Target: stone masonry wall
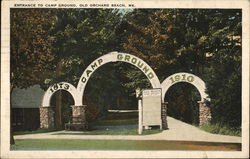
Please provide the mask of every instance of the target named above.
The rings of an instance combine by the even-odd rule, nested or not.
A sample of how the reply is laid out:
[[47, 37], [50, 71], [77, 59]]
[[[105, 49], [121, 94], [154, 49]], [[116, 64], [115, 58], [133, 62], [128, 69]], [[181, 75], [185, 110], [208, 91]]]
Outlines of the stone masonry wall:
[[83, 106], [72, 106], [72, 115], [73, 119], [72, 120], [73, 124], [85, 124], [87, 122], [86, 119], [86, 108], [87, 106], [85, 105], [81, 105]]
[[211, 116], [211, 112], [209, 107], [203, 102], [199, 102], [199, 123], [200, 127], [201, 125], [210, 123], [212, 117]]
[[54, 111], [52, 107], [40, 107], [40, 128], [54, 128]]

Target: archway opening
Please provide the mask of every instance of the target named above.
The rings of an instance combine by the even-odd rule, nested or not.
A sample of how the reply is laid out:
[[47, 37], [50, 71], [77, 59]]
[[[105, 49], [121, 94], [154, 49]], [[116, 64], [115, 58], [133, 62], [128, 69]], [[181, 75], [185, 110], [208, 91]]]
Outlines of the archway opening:
[[71, 105], [74, 105], [74, 100], [72, 96], [68, 91], [63, 90], [59, 90], [53, 94], [50, 101], [50, 106], [52, 106], [54, 113], [54, 124], [56, 129], [63, 129], [65, 128], [65, 124], [71, 121], [72, 117], [72, 110]]
[[111, 62], [113, 63], [108, 63], [99, 68], [92, 74], [86, 88], [83, 98], [84, 104], [88, 105], [87, 106], [87, 119], [89, 122], [90, 130], [98, 128], [105, 129], [133, 129], [136, 133], [138, 125], [138, 101], [136, 97], [136, 89], [139, 88], [143, 89], [146, 88], [152, 88], [151, 84], [144, 73], [136, 67], [127, 63], [121, 62]]
[[165, 95], [164, 102], [168, 102], [167, 107], [167, 115], [174, 118], [178, 120], [180, 120], [189, 124], [195, 125], [199, 125], [199, 104], [196, 102], [200, 101], [200, 94], [196, 87], [189, 83], [181, 82], [173, 85], [169, 88]]

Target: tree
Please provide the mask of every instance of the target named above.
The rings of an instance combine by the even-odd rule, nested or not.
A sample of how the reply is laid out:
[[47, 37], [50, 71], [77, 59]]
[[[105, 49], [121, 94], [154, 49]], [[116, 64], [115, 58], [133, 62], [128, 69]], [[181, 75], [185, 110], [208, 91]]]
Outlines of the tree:
[[167, 75], [171, 75], [177, 71], [186, 71], [194, 73], [198, 75], [202, 75], [202, 71], [199, 67], [206, 64], [206, 54], [209, 50], [204, 45], [208, 32], [210, 19], [209, 18], [210, 10], [172, 9], [153, 9], [149, 10], [136, 10], [127, 14], [126, 18], [124, 18], [123, 25], [120, 27], [123, 32], [124, 37], [122, 41], [123, 49], [142, 58], [150, 64], [155, 69], [161, 80], [163, 80]]
[[55, 39], [53, 45], [55, 50], [62, 60], [62, 75], [60, 78], [73, 83], [73, 84], [77, 84], [79, 78], [84, 69], [94, 60], [98, 57], [111, 51], [112, 50], [116, 50], [120, 47], [117, 47], [116, 34], [115, 36], [114, 31], [115, 27], [119, 21], [119, 14], [116, 10], [110, 9], [61, 9], [57, 11], [57, 24], [54, 30]]
[[[131, 53], [145, 60], [154, 69], [161, 80], [165, 79], [169, 75], [180, 71], [194, 73], [206, 81], [208, 89], [208, 93], [212, 99], [211, 107], [214, 121], [233, 126], [239, 126], [241, 117], [241, 53], [241, 12], [238, 10], [224, 10], [202, 9], [155, 9], [145, 10], [135, 9], [124, 17], [119, 28], [120, 33], [125, 37], [121, 39], [123, 49], [127, 52]], [[185, 101], [191, 92], [185, 92], [186, 88], [181, 86], [175, 90], [181, 89], [185, 93]], [[175, 105], [183, 105], [184, 100], [178, 100]], [[130, 76], [131, 80], [134, 77]]]
[[209, 38], [211, 51], [213, 54], [211, 58], [209, 67], [207, 68], [208, 74], [207, 78], [208, 84], [208, 92], [212, 100], [211, 105], [213, 116], [213, 122], [215, 122], [232, 127], [237, 128], [241, 128], [241, 111], [242, 107], [241, 98], [241, 75], [241, 68], [242, 58], [241, 51], [242, 53], [241, 36], [242, 32], [241, 31], [242, 26], [241, 19], [241, 10], [216, 10], [213, 17], [210, 17], [214, 20], [210, 23]]
[[[111, 51], [119, 50], [119, 42], [115, 33], [115, 29], [120, 20], [120, 14], [117, 10], [111, 9], [60, 9], [56, 11], [57, 18], [57, 22], [53, 34], [56, 36], [53, 43], [54, 51], [59, 55], [59, 59], [61, 59], [62, 67], [61, 75], [56, 79], [51, 78], [50, 82], [51, 84], [58, 81], [64, 80], [70, 82], [76, 86], [79, 79], [84, 70], [92, 61], [101, 56]], [[112, 90], [116, 90], [115, 88], [119, 86], [115, 78], [112, 79], [115, 81], [110, 81], [111, 76], [116, 78], [117, 74], [112, 66], [105, 66], [100, 70], [105, 70], [105, 72], [99, 71], [92, 76], [90, 81], [87, 86], [85, 93], [84, 102], [90, 101], [90, 103], [94, 103], [97, 107], [102, 107], [109, 104], [104, 102], [109, 102], [113, 101], [116, 96], [115, 91], [109, 91]], [[106, 101], [101, 99], [97, 96], [97, 91], [99, 95], [107, 95], [110, 100]], [[105, 75], [107, 71], [109, 72], [109, 76]], [[106, 85], [103, 83], [110, 83], [110, 85]], [[100, 87], [102, 90], [100, 93]], [[88, 97], [90, 99], [85, 99]]]
[[[206, 51], [200, 42], [200, 38], [205, 35], [208, 28], [205, 24], [201, 25], [194, 25], [195, 20], [199, 22], [206, 21], [206, 17], [201, 16], [204, 12], [197, 10], [166, 9], [165, 9], [153, 9], [149, 10], [135, 10], [127, 14], [127, 15], [120, 27], [120, 29], [124, 36], [122, 43], [123, 48], [128, 52], [140, 57], [146, 61], [156, 72], [156, 73], [162, 82], [167, 76], [177, 72], [190, 72], [198, 75], [202, 74], [200, 67], [205, 64], [205, 60], [204, 56]], [[190, 96], [190, 93], [188, 85], [177, 85], [175, 91], [179, 90], [183, 95], [182, 100], [176, 100], [176, 102], [167, 101], [171, 103], [170, 109], [179, 107], [180, 105], [187, 107], [187, 103], [190, 105], [194, 103], [187, 101]], [[173, 91], [169, 93], [171, 97], [175, 97], [175, 93]], [[180, 111], [181, 115], [183, 115], [184, 111]], [[179, 108], [185, 110], [189, 110], [186, 108]], [[133, 80], [133, 75], [129, 77]], [[195, 18], [190, 18], [191, 15]], [[176, 118], [181, 119], [181, 116]], [[191, 121], [193, 120], [189, 119], [187, 120]]]
[[[114, 9], [11, 9], [11, 87], [25, 88], [34, 84], [39, 84], [45, 88], [49, 85], [63, 80], [76, 85], [84, 69], [95, 59], [111, 51], [122, 51], [130, 53], [146, 61], [156, 72], [161, 81], [172, 74], [180, 71], [194, 73], [206, 81], [208, 89], [208, 93], [212, 99], [211, 106], [214, 121], [239, 127], [241, 116], [241, 103], [240, 99], [241, 87], [241, 12], [236, 10], [192, 9], [135, 9], [123, 12]], [[84, 100], [94, 106], [95, 116], [98, 109], [105, 110], [115, 105], [119, 96], [132, 96], [136, 88], [147, 88], [151, 86], [142, 72], [132, 66], [118, 62], [114, 64], [107, 64], [94, 73], [86, 88]], [[191, 97], [196, 99], [197, 94], [188, 91], [190, 87], [184, 85], [173, 88], [184, 94], [172, 104], [176, 106], [182, 106], [183, 114], [187, 113], [185, 106], [193, 103], [186, 100]], [[52, 76], [56, 71], [57, 66], [62, 67], [56, 77]], [[170, 97], [176, 96], [175, 92], [170, 92]], [[187, 121], [192, 121], [192, 119], [183, 119]]]
[[[52, 76], [55, 70], [54, 63], [55, 56], [52, 50], [51, 43], [52, 37], [50, 34], [54, 26], [55, 22], [55, 18], [48, 9], [11, 9], [10, 15], [11, 31], [11, 36], [10, 53], [11, 53], [10, 60], [10, 75], [11, 93], [14, 88], [27, 88], [32, 85], [37, 84], [44, 85], [45, 79]], [[11, 144], [15, 143], [14, 142], [12, 134]]]
[[44, 83], [44, 79], [50, 76], [54, 73], [55, 66], [54, 65], [54, 59], [55, 55], [52, 51], [51, 43], [52, 37], [49, 32], [52, 31], [55, 21], [55, 17], [51, 14], [50, 10], [38, 9], [11, 9], [11, 72], [11, 88], [19, 87], [20, 88], [26, 88], [32, 85], [39, 83]]

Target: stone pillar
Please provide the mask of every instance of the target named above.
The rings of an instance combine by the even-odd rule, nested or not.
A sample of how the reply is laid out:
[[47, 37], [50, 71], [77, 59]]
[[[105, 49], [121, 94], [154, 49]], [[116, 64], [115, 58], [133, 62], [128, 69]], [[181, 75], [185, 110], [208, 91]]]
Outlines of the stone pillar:
[[166, 102], [162, 103], [161, 117], [162, 121], [162, 128], [163, 130], [167, 130], [168, 129], [167, 118], [167, 102]]
[[54, 117], [54, 112], [53, 107], [50, 106], [44, 107], [41, 106], [40, 109], [40, 128], [52, 129], [55, 128]]
[[200, 101], [198, 102], [199, 104], [199, 123], [200, 127], [201, 125], [210, 123], [211, 119], [211, 113], [210, 109], [204, 102]]
[[88, 124], [86, 118], [86, 113], [87, 105], [73, 106], [75, 105], [71, 106], [72, 108], [72, 123], [74, 126], [76, 131], [77, 130], [84, 130], [88, 129]]

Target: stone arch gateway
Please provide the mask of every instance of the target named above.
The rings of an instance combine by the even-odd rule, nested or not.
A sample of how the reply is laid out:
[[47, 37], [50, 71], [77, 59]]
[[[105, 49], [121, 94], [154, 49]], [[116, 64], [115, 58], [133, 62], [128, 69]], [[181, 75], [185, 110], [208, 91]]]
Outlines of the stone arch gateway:
[[[165, 97], [166, 93], [171, 86], [175, 84], [180, 82], [184, 82], [189, 83], [196, 87], [197, 90], [199, 91], [201, 99], [202, 100], [198, 101], [199, 105], [199, 125], [205, 124], [210, 122], [211, 118], [211, 113], [210, 108], [206, 105], [206, 101], [210, 101], [210, 99], [206, 92], [206, 87], [205, 83], [202, 79], [197, 76], [193, 74], [182, 72], [178, 73], [176, 73], [168, 77], [161, 83], [162, 93], [162, 101], [164, 102]], [[167, 105], [165, 102], [164, 105], [165, 109], [167, 109]], [[167, 112], [167, 110], [164, 111]]]
[[72, 95], [73, 99], [74, 99], [75, 105], [81, 105], [81, 101], [78, 99], [80, 99], [79, 97], [79, 93], [78, 93], [76, 88], [71, 84], [66, 82], [59, 82], [61, 83], [57, 83], [49, 87], [45, 93], [43, 99], [42, 103], [42, 107], [50, 106], [50, 100], [52, 96], [56, 91], [60, 90], [64, 90], [68, 92]]
[[61, 83], [57, 83], [50, 86], [45, 93], [43, 98], [41, 107], [40, 108], [40, 127], [43, 128], [54, 128], [54, 112], [53, 108], [50, 104], [51, 96], [52, 98], [53, 94], [59, 90], [64, 90], [70, 93], [72, 96], [74, 100], [75, 105], [79, 105], [81, 104], [79, 99], [79, 93], [78, 93], [76, 88], [71, 84], [66, 82], [59, 82]]
[[[187, 82], [195, 86], [198, 90], [202, 99], [199, 102], [200, 125], [204, 124], [209, 122], [211, 118], [210, 108], [206, 106], [206, 100], [211, 101], [205, 91], [206, 87], [204, 81], [198, 77], [192, 74], [183, 72], [174, 74], [165, 79], [161, 84], [154, 70], [146, 63], [146, 62], [139, 58], [133, 55], [125, 53], [115, 52], [111, 52], [100, 57], [95, 60], [85, 69], [80, 78], [77, 87], [74, 87], [71, 83], [63, 82], [57, 83], [49, 87], [45, 93], [43, 99], [40, 109], [40, 128], [54, 128], [54, 111], [50, 104], [50, 100], [52, 96], [56, 91], [60, 90], [64, 90], [69, 92], [72, 96], [74, 100], [74, 105], [72, 105], [72, 124], [82, 130], [87, 129], [88, 124], [85, 117], [87, 105], [83, 105], [83, 99], [85, 88], [90, 77], [98, 68], [107, 63], [114, 62], [125, 62], [135, 66], [141, 70], [146, 76], [149, 80], [153, 88], [162, 88], [162, 108], [161, 112], [162, 118], [162, 125], [167, 128], [166, 114], [167, 110], [167, 106], [164, 102], [164, 98], [167, 91], [171, 86], [179, 82]], [[69, 127], [73, 125], [69, 123]]]
[[162, 101], [164, 101], [165, 95], [169, 88], [173, 85], [180, 82], [186, 82], [191, 84], [195, 86], [199, 92], [201, 97], [201, 100], [199, 101], [204, 101], [206, 100], [210, 101], [210, 99], [206, 93], [206, 88], [205, 83], [202, 79], [197, 76], [193, 74], [182, 72], [178, 73], [176, 73], [168, 77], [161, 83], [162, 93]]
[[72, 107], [72, 114], [73, 118], [72, 121], [74, 125], [79, 125], [83, 129], [87, 129], [87, 123], [85, 115], [86, 109], [86, 105], [83, 105], [82, 96], [83, 98], [85, 88], [89, 79], [93, 73], [95, 71], [104, 64], [112, 62], [125, 62], [133, 65], [140, 69], [146, 76], [149, 80], [153, 88], [160, 88], [161, 86], [160, 82], [157, 76], [153, 70], [146, 62], [139, 58], [133, 55], [125, 53], [115, 52], [111, 52], [98, 58], [91, 63], [84, 71], [80, 78], [78, 83], [77, 88], [70, 84], [66, 82], [61, 82], [53, 85], [49, 87], [45, 93], [42, 104], [40, 108], [40, 128], [54, 128], [54, 115], [53, 117], [54, 112], [50, 104], [50, 100], [52, 96], [56, 91], [61, 90], [65, 90], [69, 92], [73, 96], [75, 104]]

